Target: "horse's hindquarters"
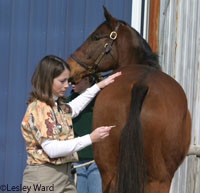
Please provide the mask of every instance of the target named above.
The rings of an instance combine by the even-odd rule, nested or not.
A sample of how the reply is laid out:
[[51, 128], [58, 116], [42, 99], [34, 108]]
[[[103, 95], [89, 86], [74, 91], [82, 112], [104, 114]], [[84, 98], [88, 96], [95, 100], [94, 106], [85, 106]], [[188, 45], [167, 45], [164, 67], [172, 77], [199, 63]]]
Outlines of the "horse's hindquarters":
[[182, 162], [187, 153], [189, 147], [191, 126], [190, 117], [188, 113], [187, 106], [187, 102], [185, 94], [183, 90], [177, 82], [170, 77], [162, 73], [154, 73], [145, 79], [149, 87], [149, 92], [144, 102], [141, 114], [141, 120], [143, 129], [144, 145], [145, 157], [147, 164], [147, 168], [148, 175], [152, 178], [164, 180], [170, 182], [175, 172], [178, 167]]
[[119, 156], [119, 137], [122, 129], [125, 125], [130, 111], [131, 91], [134, 84], [139, 81], [141, 84], [146, 85], [149, 89], [143, 104], [140, 116], [142, 128], [144, 153], [145, 160], [146, 164], [147, 184], [146, 188], [150, 190], [151, 188], [156, 189], [155, 185], [161, 182], [160, 186], [165, 187], [166, 193], [168, 190], [174, 173], [183, 160], [188, 150], [190, 141], [191, 120], [187, 108], [187, 103], [185, 95], [182, 89], [175, 80], [174, 80], [160, 71], [150, 71], [146, 70], [144, 74], [142, 71], [142, 67], [129, 67], [122, 69], [122, 76], [118, 78], [115, 82], [103, 90], [98, 96], [95, 104], [94, 111], [93, 124], [94, 128], [103, 125], [116, 125], [116, 128], [113, 128], [108, 138], [100, 143], [94, 145], [94, 155], [101, 173], [103, 182], [103, 191], [112, 180], [111, 186], [114, 182], [117, 167], [117, 163]]

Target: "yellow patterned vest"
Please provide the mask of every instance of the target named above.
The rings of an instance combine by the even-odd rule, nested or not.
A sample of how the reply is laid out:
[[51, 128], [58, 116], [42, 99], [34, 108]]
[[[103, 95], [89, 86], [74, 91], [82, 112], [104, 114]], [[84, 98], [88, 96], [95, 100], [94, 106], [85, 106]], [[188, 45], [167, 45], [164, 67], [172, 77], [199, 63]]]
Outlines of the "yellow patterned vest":
[[[42, 139], [46, 139], [67, 140], [73, 139], [74, 137], [73, 127], [72, 126], [71, 111], [70, 107], [66, 105], [62, 105], [62, 107], [59, 112], [56, 106], [52, 108], [45, 103], [38, 100], [36, 100], [28, 105], [27, 110], [21, 124], [21, 131], [26, 143], [27, 159], [27, 164], [31, 165], [32, 164], [52, 163], [57, 165], [69, 162], [74, 162], [78, 160], [77, 152], [65, 157], [54, 158], [52, 159], [42, 150], [41, 143]], [[63, 127], [57, 127], [56, 122], [57, 118], [57, 122]]]

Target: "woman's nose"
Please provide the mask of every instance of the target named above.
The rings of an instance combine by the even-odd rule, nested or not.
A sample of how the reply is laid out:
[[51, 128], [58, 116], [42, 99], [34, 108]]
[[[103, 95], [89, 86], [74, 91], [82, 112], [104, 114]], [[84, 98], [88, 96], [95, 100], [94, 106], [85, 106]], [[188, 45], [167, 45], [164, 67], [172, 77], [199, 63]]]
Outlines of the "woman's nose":
[[64, 86], [66, 88], [70, 87], [69, 86], [69, 85], [68, 81], [67, 81]]

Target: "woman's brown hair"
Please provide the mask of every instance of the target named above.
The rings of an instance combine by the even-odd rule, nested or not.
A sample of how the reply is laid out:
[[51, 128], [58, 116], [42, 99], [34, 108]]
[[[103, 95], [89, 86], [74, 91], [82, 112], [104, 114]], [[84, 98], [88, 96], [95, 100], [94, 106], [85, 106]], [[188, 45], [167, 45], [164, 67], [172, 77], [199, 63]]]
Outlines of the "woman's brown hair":
[[31, 103], [32, 102], [36, 99], [37, 99], [44, 102], [52, 107], [54, 104], [52, 93], [52, 89], [53, 79], [60, 75], [65, 69], [68, 69], [70, 72], [70, 68], [68, 64], [62, 59], [56, 56], [52, 55], [47, 55], [49, 56], [45, 56], [38, 64], [33, 74], [31, 81], [33, 90], [30, 92], [30, 96], [28, 100], [27, 99], [27, 104]]

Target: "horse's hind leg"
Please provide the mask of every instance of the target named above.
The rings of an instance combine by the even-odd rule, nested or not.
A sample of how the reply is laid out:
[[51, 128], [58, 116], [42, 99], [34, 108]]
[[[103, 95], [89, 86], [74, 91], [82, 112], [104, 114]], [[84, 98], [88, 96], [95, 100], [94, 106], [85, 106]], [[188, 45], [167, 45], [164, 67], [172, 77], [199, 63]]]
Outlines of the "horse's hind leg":
[[106, 189], [103, 193], [118, 193], [116, 189], [117, 188], [116, 185], [116, 175], [114, 175], [110, 182], [109, 183], [109, 184]]
[[155, 180], [156, 181], [152, 181], [147, 184], [145, 189], [145, 193], [169, 193], [170, 187], [170, 182]]

